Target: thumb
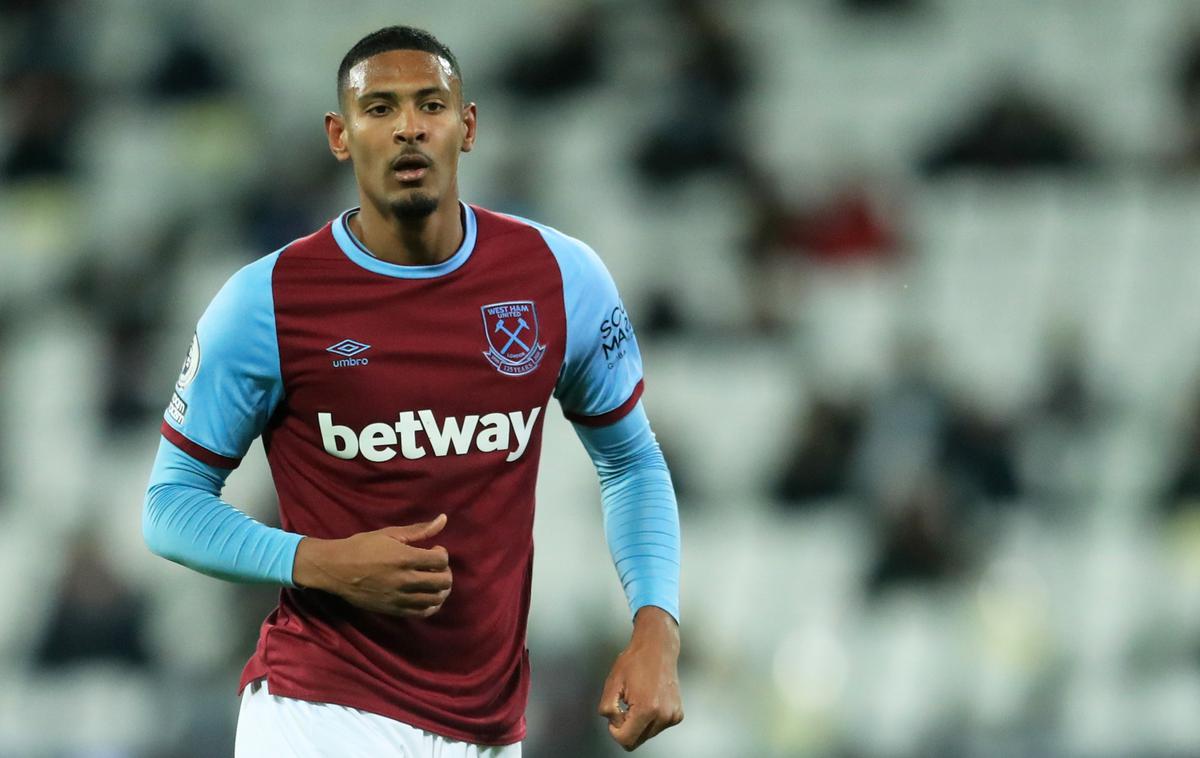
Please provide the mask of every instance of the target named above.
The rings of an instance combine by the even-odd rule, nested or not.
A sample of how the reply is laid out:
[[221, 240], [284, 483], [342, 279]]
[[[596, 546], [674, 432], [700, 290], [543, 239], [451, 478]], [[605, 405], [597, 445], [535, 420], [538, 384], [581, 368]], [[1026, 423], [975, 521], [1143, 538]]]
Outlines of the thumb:
[[447, 516], [443, 513], [430, 521], [414, 524], [387, 528], [386, 532], [392, 538], [405, 543], [415, 542], [431, 538], [441, 532], [447, 522]]
[[598, 713], [609, 721], [611, 726], [620, 726], [625, 720], [627, 706], [623, 707], [622, 697], [623, 685], [620, 679], [616, 676], [610, 676], [605, 683], [598, 708]]

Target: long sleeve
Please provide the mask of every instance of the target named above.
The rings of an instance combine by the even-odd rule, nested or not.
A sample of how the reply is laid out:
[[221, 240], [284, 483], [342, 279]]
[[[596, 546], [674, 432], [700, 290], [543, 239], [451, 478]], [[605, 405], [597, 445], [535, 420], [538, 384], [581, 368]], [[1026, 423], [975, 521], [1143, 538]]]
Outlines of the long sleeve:
[[223, 285], [201, 318], [162, 422], [162, 436], [143, 506], [143, 537], [148, 547], [158, 555], [207, 574], [234, 581], [291, 584], [295, 549], [302, 537], [262, 525], [218, 497], [226, 479], [274, 411], [283, 395], [274, 318], [272, 275], [279, 251], [242, 268]]
[[642, 404], [638, 402], [630, 412], [617, 422], [606, 426], [574, 425], [576, 432], [595, 465], [600, 482], [604, 526], [609, 549], [632, 614], [647, 605], [660, 607], [679, 621], [680, 531], [677, 503], [666, 462], [652, 432]]
[[302, 536], [264, 525], [220, 499], [219, 494], [230, 471], [196, 460], [166, 440], [161, 439], [144, 502], [142, 526], [145, 543], [155, 554], [208, 575], [237, 582], [270, 582], [293, 587], [292, 576], [295, 553]]

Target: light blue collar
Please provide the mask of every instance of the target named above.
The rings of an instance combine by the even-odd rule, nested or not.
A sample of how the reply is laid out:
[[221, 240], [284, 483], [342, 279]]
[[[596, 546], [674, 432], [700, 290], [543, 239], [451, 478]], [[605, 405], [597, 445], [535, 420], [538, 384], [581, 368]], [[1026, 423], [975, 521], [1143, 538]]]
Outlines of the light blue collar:
[[373, 272], [398, 278], [422, 279], [439, 277], [451, 273], [464, 265], [472, 253], [476, 239], [476, 219], [471, 207], [460, 201], [463, 214], [465, 230], [463, 242], [451, 257], [439, 263], [430, 265], [401, 265], [382, 260], [372, 255], [350, 230], [348, 220], [359, 211], [358, 207], [346, 210], [333, 222], [332, 230], [335, 240], [346, 256], [359, 266]]

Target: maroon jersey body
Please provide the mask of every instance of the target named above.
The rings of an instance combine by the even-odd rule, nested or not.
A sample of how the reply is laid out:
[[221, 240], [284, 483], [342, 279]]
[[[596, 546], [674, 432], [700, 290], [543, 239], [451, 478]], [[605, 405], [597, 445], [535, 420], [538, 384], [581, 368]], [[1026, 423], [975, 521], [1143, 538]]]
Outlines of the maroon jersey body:
[[[360, 609], [333, 595], [307, 589], [283, 589], [278, 608], [264, 621], [256, 650], [243, 671], [241, 686], [267, 676], [272, 694], [364, 709], [455, 739], [484, 744], [508, 744], [522, 739], [529, 680], [526, 622], [530, 603], [535, 486], [545, 411], [564, 368], [568, 339], [563, 267], [540, 227], [478, 208], [463, 208], [468, 230], [465, 259], [437, 276], [402, 278], [380, 273], [352, 260], [344, 247], [355, 243], [342, 218], [281, 250], [270, 275], [283, 396], [262, 433], [285, 530], [318, 538], [343, 538], [363, 531], [427, 521], [445, 512], [449, 523], [433, 541], [448, 549], [454, 588], [439, 612], [428, 618], [393, 617]], [[638, 400], [640, 375], [619, 404], [599, 409], [605, 421], [620, 418]]]

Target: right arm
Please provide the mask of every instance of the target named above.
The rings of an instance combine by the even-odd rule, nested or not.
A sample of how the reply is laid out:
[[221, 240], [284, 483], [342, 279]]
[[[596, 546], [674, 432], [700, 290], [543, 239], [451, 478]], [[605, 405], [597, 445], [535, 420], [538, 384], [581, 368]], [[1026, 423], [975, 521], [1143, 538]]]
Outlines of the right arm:
[[439, 609], [450, 589], [451, 576], [444, 548], [423, 549], [407, 544], [434, 536], [445, 524], [444, 516], [424, 524], [388, 528], [332, 540], [320, 540], [263, 525], [219, 498], [225, 480], [281, 402], [283, 394], [270, 278], [278, 252], [242, 268], [223, 286], [198, 323], [196, 334], [162, 424], [162, 437], [143, 505], [143, 536], [148, 547], [157, 554], [211, 576], [242, 582], [262, 582], [328, 591], [369, 610], [402, 615], [429, 615]]
[[144, 540], [151, 551], [162, 557], [214, 577], [241, 582], [268, 582], [294, 587], [293, 566], [297, 546], [303, 536], [264, 525], [220, 499], [219, 494], [230, 471], [196, 460], [167, 440], [161, 439], [144, 502], [142, 525]]
[[143, 537], [155, 554], [211, 576], [236, 582], [267, 582], [289, 587], [317, 589], [337, 595], [355, 605], [376, 612], [427, 617], [438, 611], [451, 590], [452, 579], [447, 551], [439, 545], [426, 550], [409, 544], [431, 538], [441, 531], [447, 521], [444, 515], [425, 523], [360, 533], [344, 539], [317, 539], [263, 525], [218, 497], [229, 471], [196, 460], [164, 439], [160, 444], [145, 501], [143, 513]]

